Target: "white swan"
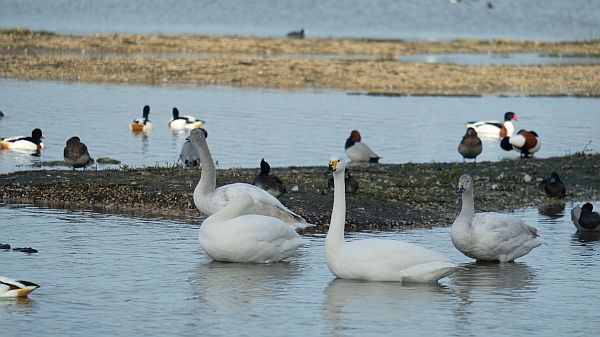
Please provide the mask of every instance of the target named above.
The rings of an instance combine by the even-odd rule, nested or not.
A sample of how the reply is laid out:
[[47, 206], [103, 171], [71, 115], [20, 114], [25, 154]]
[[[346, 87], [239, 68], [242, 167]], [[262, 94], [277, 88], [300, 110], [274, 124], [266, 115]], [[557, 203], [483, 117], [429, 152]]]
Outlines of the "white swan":
[[334, 201], [330, 224], [325, 243], [326, 260], [330, 271], [338, 278], [378, 281], [425, 282], [434, 282], [456, 271], [460, 267], [450, 262], [444, 254], [412, 244], [401, 241], [374, 239], [346, 242], [344, 238], [345, 214], [346, 208], [344, 174], [345, 164], [339, 157], [333, 156], [329, 163], [329, 171], [333, 171], [334, 183]]
[[30, 293], [41, 286], [34, 283], [26, 281], [21, 280], [17, 281], [10, 279], [6, 277], [0, 276], [0, 297], [27, 297], [29, 293]]
[[199, 241], [202, 248], [213, 260], [227, 262], [237, 262], [268, 263], [280, 261], [290, 256], [302, 245], [306, 243], [293, 229], [281, 220], [274, 217], [256, 214], [253, 198], [247, 194], [241, 194], [239, 198], [234, 200], [202, 222], [199, 232]]
[[250, 195], [254, 201], [254, 208], [257, 214], [272, 216], [280, 219], [295, 229], [302, 229], [313, 225], [306, 222], [303, 218], [289, 210], [276, 198], [264, 190], [256, 186], [245, 183], [237, 183], [226, 185], [216, 188], [216, 169], [210, 151], [206, 142], [206, 134], [204, 129], [198, 128], [190, 131], [190, 141], [194, 146], [198, 152], [201, 163], [201, 177], [194, 191], [193, 198], [195, 206], [202, 212], [209, 215], [213, 214], [224, 207], [230, 202], [238, 198], [244, 194]]
[[462, 194], [462, 210], [452, 225], [451, 232], [452, 244], [466, 256], [482, 261], [489, 261], [510, 262], [529, 253], [534, 248], [539, 246], [543, 243], [539, 238], [536, 229], [528, 225], [519, 218], [503, 214], [489, 212], [474, 214], [473, 186], [472, 179], [469, 175], [465, 174], [459, 178], [459, 190]]

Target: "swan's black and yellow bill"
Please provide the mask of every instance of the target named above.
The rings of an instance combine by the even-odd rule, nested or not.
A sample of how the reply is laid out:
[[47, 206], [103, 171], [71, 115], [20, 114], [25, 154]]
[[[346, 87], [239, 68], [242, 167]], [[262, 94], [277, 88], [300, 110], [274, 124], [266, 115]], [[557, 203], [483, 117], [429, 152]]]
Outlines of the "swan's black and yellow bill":
[[331, 173], [336, 171], [337, 167], [337, 166], [340, 161], [339, 159], [335, 160], [330, 160], [329, 163], [327, 171], [327, 173]]

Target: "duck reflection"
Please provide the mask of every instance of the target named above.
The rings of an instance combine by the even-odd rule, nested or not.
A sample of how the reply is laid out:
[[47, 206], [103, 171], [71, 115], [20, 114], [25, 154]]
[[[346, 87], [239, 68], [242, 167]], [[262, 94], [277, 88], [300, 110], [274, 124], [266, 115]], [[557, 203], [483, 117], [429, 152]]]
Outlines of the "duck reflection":
[[35, 301], [28, 298], [20, 298], [4, 298], [0, 299], [0, 318], [7, 317], [24, 314], [25, 315], [30, 315], [35, 313], [36, 303]]
[[[202, 306], [211, 313], [218, 312], [222, 315], [229, 314], [233, 315], [240, 314], [246, 316], [266, 303], [265, 299], [287, 294], [293, 286], [291, 283], [296, 280], [302, 266], [294, 262], [281, 262], [269, 264], [227, 263], [213, 261], [199, 263], [192, 277], [191, 283], [193, 287], [193, 297], [206, 306]], [[233, 322], [236, 316], [231, 316]]]
[[137, 138], [141, 140], [141, 148], [142, 154], [146, 155], [149, 154], [149, 147], [148, 149], [149, 141], [149, 135], [152, 131], [149, 131], [145, 132], [132, 132], [133, 137]]
[[323, 315], [324, 321], [329, 323], [329, 335], [346, 335], [349, 329], [353, 329], [352, 324], [361, 327], [369, 327], [369, 335], [389, 334], [388, 322], [398, 325], [398, 320], [403, 320], [401, 325], [410, 330], [411, 324], [416, 330], [424, 320], [428, 320], [432, 314], [442, 317], [451, 317], [455, 301], [447, 300], [454, 294], [447, 287], [437, 284], [425, 284], [403, 285], [397, 282], [374, 282], [340, 279], [333, 279], [324, 290], [324, 304]]
[[572, 243], [578, 245], [600, 241], [600, 232], [596, 231], [577, 231], [572, 237]]
[[564, 200], [548, 200], [543, 202], [542, 202], [538, 208], [538, 213], [542, 215], [546, 216], [551, 219], [559, 219], [564, 216], [565, 204]]

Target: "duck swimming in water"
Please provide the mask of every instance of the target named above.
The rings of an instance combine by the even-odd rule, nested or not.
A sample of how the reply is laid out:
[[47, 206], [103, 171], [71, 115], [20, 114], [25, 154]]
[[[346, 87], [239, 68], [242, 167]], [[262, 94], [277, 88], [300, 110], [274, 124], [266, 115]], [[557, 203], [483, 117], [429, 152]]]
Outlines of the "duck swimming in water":
[[15, 150], [40, 152], [44, 147], [42, 140], [43, 137], [41, 129], [37, 128], [32, 130], [32, 133], [30, 137], [20, 136], [12, 137], [8, 138], [0, 139], [0, 149], [6, 149]]
[[574, 224], [578, 230], [583, 232], [590, 231], [600, 231], [600, 214], [596, 212], [593, 212], [593, 205], [590, 203], [586, 203], [582, 206], [577, 206], [572, 209], [571, 214], [571, 218]]
[[0, 297], [27, 297], [29, 293], [30, 293], [41, 286], [34, 283], [27, 281], [20, 280], [16, 281], [6, 277], [0, 275]]
[[151, 130], [153, 126], [149, 119], [150, 107], [146, 104], [143, 109], [143, 111], [142, 118], [138, 118], [133, 120], [130, 125], [130, 129], [134, 132], [143, 132]]
[[205, 123], [205, 121], [199, 119], [193, 116], [185, 115], [181, 116], [178, 109], [174, 107], [172, 111], [172, 118], [168, 125], [172, 130], [176, 131], [180, 130], [189, 129], [201, 128]]

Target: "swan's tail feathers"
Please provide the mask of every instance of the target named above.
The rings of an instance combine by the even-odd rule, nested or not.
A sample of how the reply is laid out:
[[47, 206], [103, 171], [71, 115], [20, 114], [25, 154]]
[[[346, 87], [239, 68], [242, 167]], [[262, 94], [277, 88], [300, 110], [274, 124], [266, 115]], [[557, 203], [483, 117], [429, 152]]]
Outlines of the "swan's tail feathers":
[[316, 225], [306, 222], [303, 218], [302, 221], [301, 221], [290, 223], [288, 224], [291, 226], [296, 230], [302, 230], [310, 227], [314, 227]]
[[427, 282], [435, 282], [453, 273], [462, 268], [451, 262], [437, 261], [432, 261], [410, 267], [403, 271], [403, 282], [416, 282], [420, 283]]
[[299, 215], [294, 213], [287, 209], [282, 208], [278, 206], [277, 206], [281, 212], [282, 212], [288, 216], [289, 220], [284, 220], [284, 222], [288, 223], [292, 228], [297, 229], [304, 229], [308, 227], [313, 227], [314, 225], [306, 222], [306, 220]]

